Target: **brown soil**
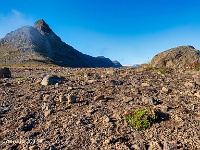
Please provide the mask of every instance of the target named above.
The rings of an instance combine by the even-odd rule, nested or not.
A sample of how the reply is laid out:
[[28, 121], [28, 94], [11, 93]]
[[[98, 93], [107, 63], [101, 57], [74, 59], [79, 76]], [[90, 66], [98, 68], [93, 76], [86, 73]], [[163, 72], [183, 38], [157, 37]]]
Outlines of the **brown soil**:
[[[115, 69], [111, 68], [107, 69], [100, 68], [92, 69], [76, 69], [55, 67], [49, 68], [41, 68], [11, 68], [12, 78], [6, 79], [0, 79], [0, 149], [32, 149], [53, 150], [58, 149], [75, 150], [89, 150], [98, 149], [107, 150], [111, 149], [122, 150], [147, 150], [162, 149], [166, 150], [179, 149], [198, 150], [200, 147], [200, 72], [191, 71], [183, 72], [179, 71], [168, 73], [163, 73], [152, 71], [138, 71], [134, 69]], [[160, 111], [159, 120], [150, 127], [142, 131], [138, 131], [129, 125], [124, 118], [124, 114], [142, 106], [148, 106]], [[56, 75], [63, 78], [58, 84], [52, 85], [41, 85], [41, 81], [45, 75]], [[72, 102], [74, 97], [77, 102]]]

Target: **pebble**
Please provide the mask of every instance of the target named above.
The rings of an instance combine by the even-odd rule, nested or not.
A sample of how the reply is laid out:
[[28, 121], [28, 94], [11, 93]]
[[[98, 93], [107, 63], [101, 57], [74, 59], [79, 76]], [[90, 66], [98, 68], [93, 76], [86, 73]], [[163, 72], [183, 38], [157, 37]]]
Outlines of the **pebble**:
[[60, 94], [59, 99], [60, 102], [67, 101], [67, 99], [65, 95], [61, 95]]
[[141, 86], [144, 87], [149, 87], [151, 85], [147, 83], [142, 83]]
[[193, 95], [197, 97], [200, 98], [200, 91], [196, 91], [198, 92]]
[[47, 117], [50, 115], [51, 115], [52, 111], [53, 110], [45, 110], [44, 112], [44, 116]]
[[166, 93], [170, 92], [169, 91], [169, 89], [165, 87], [162, 87], [162, 91]]

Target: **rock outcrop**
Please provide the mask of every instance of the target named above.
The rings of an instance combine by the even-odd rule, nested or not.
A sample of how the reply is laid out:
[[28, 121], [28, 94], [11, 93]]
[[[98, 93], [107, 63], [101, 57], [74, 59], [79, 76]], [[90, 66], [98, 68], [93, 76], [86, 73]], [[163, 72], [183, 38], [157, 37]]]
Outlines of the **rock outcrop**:
[[36, 64], [40, 63], [45, 64], [55, 64], [60, 66], [71, 67], [118, 67], [110, 59], [103, 57], [93, 57], [82, 53], [75, 49], [71, 46], [63, 42], [52, 30], [47, 23], [43, 20], [38, 20], [34, 25], [34, 27], [30, 26], [25, 26], [7, 34], [4, 38], [0, 40], [0, 63], [3, 64], [27, 64], [27, 63], [31, 64], [36, 63]]
[[0, 68], [0, 78], [11, 78], [11, 72], [9, 68], [3, 67], [5, 68]]
[[200, 63], [200, 54], [199, 50], [197, 50], [192, 46], [178, 46], [180, 47], [173, 48], [160, 53], [154, 56], [150, 63], [152, 67], [159, 68], [165, 67], [170, 68], [186, 68], [196, 64]]

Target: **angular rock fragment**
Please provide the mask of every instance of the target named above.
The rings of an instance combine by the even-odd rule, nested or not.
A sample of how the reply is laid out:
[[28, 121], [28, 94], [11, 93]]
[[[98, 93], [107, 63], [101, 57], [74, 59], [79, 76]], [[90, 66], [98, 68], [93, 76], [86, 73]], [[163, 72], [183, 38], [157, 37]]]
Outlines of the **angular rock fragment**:
[[74, 95], [68, 95], [68, 103], [71, 104], [75, 103], [76, 101], [76, 96]]
[[142, 98], [142, 102], [144, 102], [146, 104], [151, 104], [155, 105], [159, 103], [155, 98], [151, 97], [150, 97], [146, 96], [148, 97], [144, 97]]
[[150, 144], [148, 150], [162, 150], [162, 148], [156, 140], [156, 142], [154, 141], [155, 142], [150, 142]]
[[176, 142], [164, 142], [164, 145], [163, 150], [177, 150], [177, 146]]
[[169, 91], [169, 89], [165, 87], [162, 87], [162, 91], [166, 93], [170, 92]]
[[198, 91], [193, 95], [195, 96], [199, 98], [200, 98], [200, 90]]
[[65, 95], [61, 95], [60, 94], [59, 99], [60, 102], [67, 101], [67, 99]]
[[44, 112], [44, 116], [47, 117], [50, 115], [51, 115], [52, 111], [53, 110], [45, 110]]
[[105, 99], [104, 95], [98, 95], [100, 96], [95, 96], [94, 99], [95, 101], [100, 100], [104, 100]]
[[0, 114], [3, 114], [10, 110], [10, 108], [8, 107], [0, 107]]

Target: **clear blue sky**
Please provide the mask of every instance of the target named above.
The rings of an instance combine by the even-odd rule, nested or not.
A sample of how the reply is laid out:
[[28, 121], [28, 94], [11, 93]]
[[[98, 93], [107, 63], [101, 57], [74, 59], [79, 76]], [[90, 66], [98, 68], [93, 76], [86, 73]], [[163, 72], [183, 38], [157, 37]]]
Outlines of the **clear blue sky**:
[[0, 0], [0, 38], [4, 37], [7, 33], [25, 25], [32, 25], [39, 19], [44, 19], [54, 32], [65, 42], [81, 52], [94, 56], [98, 56], [102, 55], [111, 59], [120, 61], [123, 64], [147, 63], [156, 54], [164, 50], [182, 45], [193, 45], [195, 48], [200, 50], [200, 0]]

